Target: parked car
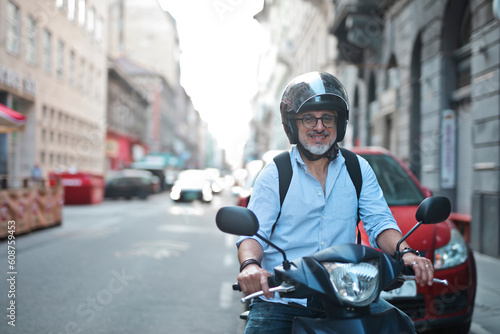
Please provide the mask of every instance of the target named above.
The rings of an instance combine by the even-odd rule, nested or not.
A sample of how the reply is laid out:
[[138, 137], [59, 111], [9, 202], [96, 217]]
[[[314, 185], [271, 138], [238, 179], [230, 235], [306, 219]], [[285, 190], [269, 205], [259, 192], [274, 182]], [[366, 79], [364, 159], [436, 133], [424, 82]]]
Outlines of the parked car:
[[[435, 277], [448, 280], [449, 285], [436, 284], [422, 287], [409, 280], [401, 288], [382, 294], [384, 298], [410, 316], [415, 323], [416, 329], [420, 332], [430, 331], [434, 330], [439, 333], [468, 333], [471, 324], [476, 292], [477, 280], [476, 267], [472, 249], [452, 222], [448, 220], [436, 225], [423, 225], [406, 240], [410, 246], [432, 261], [435, 267]], [[368, 147], [364, 148], [356, 147], [351, 150], [366, 159], [373, 169], [384, 194], [385, 199], [403, 234], [407, 233], [415, 224], [415, 213], [420, 202], [425, 198], [431, 196], [431, 192], [428, 188], [423, 187], [407, 166], [399, 159], [388, 151], [382, 148]], [[247, 206], [251, 193], [251, 186], [248, 191], [239, 196], [238, 205]], [[369, 245], [368, 237], [361, 224], [362, 244]]]
[[209, 175], [203, 170], [191, 169], [180, 172], [177, 179], [172, 186], [170, 194], [171, 199], [175, 201], [190, 201], [199, 200], [203, 202], [211, 202], [213, 198], [212, 186]]
[[139, 170], [122, 170], [124, 171], [115, 172], [107, 176], [106, 180], [104, 198], [121, 198], [130, 199], [134, 197], [137, 197], [141, 199], [147, 199], [152, 194], [159, 192], [160, 188], [159, 179], [154, 175], [151, 172]]
[[[450, 220], [436, 225], [424, 225], [409, 237], [407, 241], [412, 248], [419, 250], [421, 254], [432, 261], [435, 267], [435, 277], [448, 280], [449, 285], [435, 284], [431, 286], [422, 287], [408, 280], [402, 288], [384, 294], [384, 298], [405, 312], [414, 320], [418, 332], [434, 329], [441, 333], [468, 333], [471, 323], [474, 306], [477, 282], [475, 261], [472, 250], [455, 225]], [[419, 203], [426, 197], [431, 196], [431, 191], [427, 188], [423, 187], [414, 175], [402, 161], [385, 149], [373, 147], [369, 148], [353, 148], [352, 151], [366, 159], [373, 169], [384, 194], [386, 200], [403, 234], [407, 233], [414, 225], [414, 217]], [[362, 240], [364, 244], [368, 244], [368, 237], [362, 228]]]

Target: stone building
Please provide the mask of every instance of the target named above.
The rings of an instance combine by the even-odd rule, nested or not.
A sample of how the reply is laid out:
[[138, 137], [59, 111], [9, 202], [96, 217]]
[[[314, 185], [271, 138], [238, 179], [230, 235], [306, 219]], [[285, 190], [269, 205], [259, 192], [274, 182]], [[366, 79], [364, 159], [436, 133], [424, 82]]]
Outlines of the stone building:
[[100, 1], [56, 1], [0, 0], [0, 77], [0, 103], [24, 114], [26, 118], [26, 125], [17, 131], [0, 135], [0, 142], [3, 164], [1, 173], [6, 173], [13, 179], [28, 176], [32, 167], [37, 163], [41, 165], [45, 175], [50, 171], [74, 167], [78, 169], [102, 174], [104, 167], [104, 148], [107, 72], [105, 24], [107, 17], [107, 4]]
[[[339, 77], [348, 90], [351, 105], [349, 129], [342, 145], [348, 147], [355, 145], [375, 145], [387, 148], [405, 161], [425, 186], [435, 194], [450, 197], [453, 212], [470, 218], [470, 241], [476, 250], [495, 256], [500, 256], [500, 81], [499, 58], [500, 49], [499, 2], [490, 0], [362, 0], [335, 0], [327, 1], [266, 1], [264, 10], [255, 17], [272, 35], [268, 53], [263, 56], [264, 61], [273, 60], [254, 103], [256, 107], [253, 129], [274, 129], [272, 136], [278, 136], [282, 134], [277, 113], [281, 91], [288, 78], [309, 70], [327, 70]], [[264, 142], [255, 130], [250, 147], [260, 147], [259, 152], [272, 148], [285, 149], [287, 144], [271, 140]], [[326, 45], [325, 54], [314, 47], [315, 43]], [[331, 43], [321, 30], [326, 30], [336, 41]], [[293, 16], [295, 12], [300, 12], [300, 17]], [[315, 34], [308, 32], [313, 26]]]
[[203, 167], [205, 147], [204, 146], [204, 129], [198, 112], [194, 109], [189, 97], [180, 84], [180, 71], [179, 58], [180, 54], [179, 39], [175, 19], [167, 12], [162, 10], [157, 0], [108, 0], [109, 6], [109, 55], [111, 60], [121, 64], [136, 87], [141, 90], [149, 103], [147, 108], [142, 111], [147, 121], [147, 130], [144, 139], [146, 152], [171, 156], [174, 167], [196, 166]]
[[284, 0], [272, 1], [266, 0], [262, 10], [255, 17], [267, 33], [269, 42], [267, 50], [261, 57], [258, 76], [259, 90], [253, 101], [254, 114], [251, 124], [251, 137], [245, 149], [245, 160], [261, 159], [264, 153], [270, 150], [287, 148], [289, 144], [281, 123], [279, 111], [279, 101], [285, 85], [294, 77], [305, 72], [318, 70], [333, 71], [332, 62], [334, 55], [334, 38], [328, 31], [327, 27], [333, 17], [332, 4], [330, 0], [311, 1], [295, 0]]
[[[107, 121], [106, 148], [106, 170], [120, 170], [124, 168], [128, 168], [132, 162], [141, 158], [146, 154], [148, 147], [145, 141], [148, 133], [148, 115], [146, 112], [149, 108], [149, 102], [143, 91], [135, 85], [132, 75], [138, 71], [145, 71], [132, 65], [126, 59], [120, 58], [109, 62], [108, 75]], [[131, 70], [135, 68], [135, 72]]]
[[362, 145], [375, 145], [384, 146], [406, 161], [423, 183], [436, 194], [447, 196], [452, 202], [453, 211], [471, 216], [471, 241], [476, 250], [496, 256], [500, 255], [500, 102], [500, 72], [499, 67], [500, 36], [499, 21], [494, 16], [493, 0], [361, 1], [340, 0], [336, 3], [336, 16], [330, 31], [338, 38], [338, 69], [349, 69], [350, 73], [342, 78], [349, 82], [356, 142]]

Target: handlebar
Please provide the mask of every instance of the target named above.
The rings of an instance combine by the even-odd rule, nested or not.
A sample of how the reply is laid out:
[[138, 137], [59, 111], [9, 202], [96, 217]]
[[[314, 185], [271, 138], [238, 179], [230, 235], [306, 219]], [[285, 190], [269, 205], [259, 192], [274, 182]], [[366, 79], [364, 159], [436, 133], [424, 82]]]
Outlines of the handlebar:
[[[281, 281], [278, 281], [275, 276], [271, 276], [269, 277], [268, 278], [268, 284], [270, 288], [279, 286], [281, 283]], [[232, 289], [235, 291], [242, 291], [240, 286], [239, 283], [235, 283], [232, 285]]]
[[[435, 278], [433, 280], [434, 283], [440, 283], [446, 285], [444, 286], [448, 286], [448, 281], [445, 279], [443, 280]], [[410, 280], [415, 280], [415, 276], [409, 275], [403, 275], [403, 278], [405, 281]]]
[[[273, 293], [275, 292], [282, 293], [290, 292], [294, 290], [295, 286], [285, 283], [280, 285], [281, 282], [278, 281], [275, 277], [276, 276], [271, 276], [269, 277], [268, 278], [268, 283], [270, 288], [269, 291]], [[246, 296], [241, 299], [241, 302], [244, 303], [247, 301], [256, 297], [262, 296], [265, 293], [261, 290]], [[234, 283], [231, 288], [235, 291], [241, 291], [241, 287], [238, 283]]]
[[[283, 293], [290, 292], [294, 290], [295, 290], [295, 286], [291, 285], [289, 285], [285, 283], [285, 284], [274, 287], [269, 289], [270, 292], [285, 292]], [[246, 296], [241, 299], [241, 303], [245, 303], [247, 301], [256, 297], [262, 296], [265, 293], [261, 290]]]

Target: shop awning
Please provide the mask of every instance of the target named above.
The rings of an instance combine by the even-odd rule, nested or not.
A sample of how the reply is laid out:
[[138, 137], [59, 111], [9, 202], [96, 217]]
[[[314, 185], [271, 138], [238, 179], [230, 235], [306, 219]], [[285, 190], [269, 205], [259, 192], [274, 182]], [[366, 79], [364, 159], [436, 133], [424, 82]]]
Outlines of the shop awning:
[[26, 121], [26, 116], [0, 103], [0, 133], [12, 132], [16, 130], [20, 127], [24, 125]]

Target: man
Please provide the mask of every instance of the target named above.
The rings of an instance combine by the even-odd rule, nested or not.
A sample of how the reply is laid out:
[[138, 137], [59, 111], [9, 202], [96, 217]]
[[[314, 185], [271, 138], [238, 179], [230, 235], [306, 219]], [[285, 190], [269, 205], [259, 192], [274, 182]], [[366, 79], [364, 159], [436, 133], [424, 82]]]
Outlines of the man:
[[[358, 202], [355, 188], [346, 169], [345, 161], [337, 143], [343, 140], [348, 120], [349, 106], [346, 90], [337, 78], [330, 74], [322, 72], [310, 72], [297, 77], [288, 84], [283, 94], [280, 107], [283, 126], [291, 144], [296, 144], [290, 151], [293, 174], [288, 191], [280, 211], [280, 205], [278, 173], [276, 165], [272, 162], [263, 169], [255, 185], [248, 208], [255, 213], [260, 223], [259, 234], [267, 238], [286, 252], [288, 258], [293, 259], [313, 254], [332, 245], [355, 242]], [[292, 307], [289, 303], [307, 305], [307, 300], [279, 298], [270, 293], [267, 280], [273, 268], [281, 263], [282, 255], [256, 238], [240, 237], [238, 241], [238, 255], [241, 266], [237, 281], [246, 295], [263, 289], [265, 298], [256, 298], [252, 303], [245, 333], [290, 333], [293, 319], [297, 316], [319, 317], [312, 309]], [[403, 237], [387, 205], [372, 169], [364, 159], [358, 156], [363, 180], [359, 203], [359, 213], [369, 237], [371, 245], [391, 254], [395, 252], [397, 242]], [[407, 243], [402, 242], [404, 264], [413, 267], [418, 285], [432, 284], [433, 274], [432, 263], [427, 259], [417, 256], [417, 252], [411, 249]]]

